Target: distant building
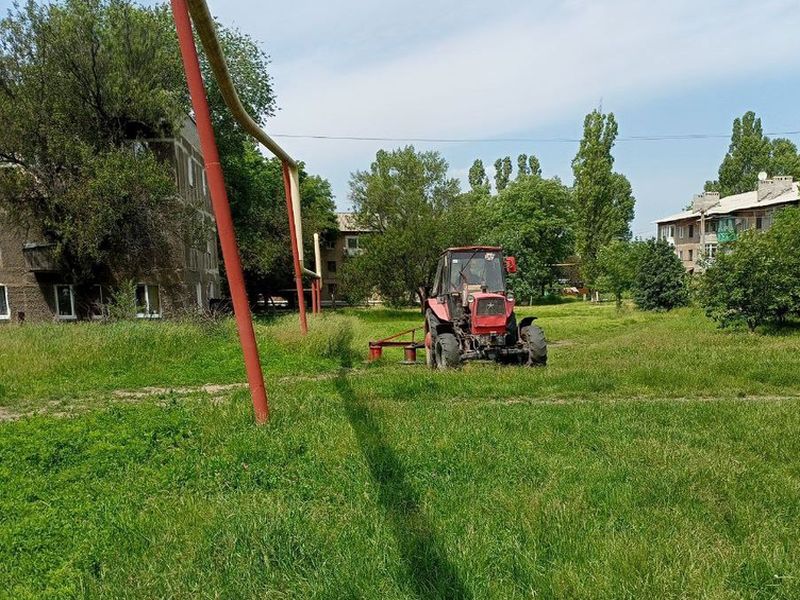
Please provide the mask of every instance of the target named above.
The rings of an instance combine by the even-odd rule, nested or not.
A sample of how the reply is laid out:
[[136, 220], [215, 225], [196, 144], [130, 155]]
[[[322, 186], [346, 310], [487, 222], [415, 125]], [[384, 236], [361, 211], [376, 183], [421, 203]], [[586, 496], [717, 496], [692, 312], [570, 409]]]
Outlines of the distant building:
[[[200, 247], [190, 245], [184, 240], [173, 240], [173, 256], [168, 270], [158, 265], [143, 265], [136, 279], [135, 299], [138, 313], [141, 318], [158, 318], [171, 312], [196, 307], [207, 310], [210, 299], [221, 296], [215, 221], [211, 206], [197, 131], [193, 120], [187, 118], [180, 131], [172, 138], [147, 140], [143, 142], [160, 158], [172, 166], [175, 174], [178, 193], [185, 202], [196, 208], [211, 226], [205, 241]], [[78, 285], [60, 270], [52, 255], [52, 248], [43, 237], [36, 223], [20, 228], [10, 226], [7, 217], [0, 212], [0, 323], [21, 320], [39, 321], [101, 318], [107, 314], [113, 283], [109, 278]]]
[[694, 272], [704, 260], [714, 260], [720, 244], [736, 240], [741, 232], [749, 229], [764, 230], [770, 228], [775, 213], [785, 207], [798, 205], [798, 185], [791, 176], [780, 176], [758, 182], [758, 190], [720, 198], [719, 192], [705, 192], [695, 197], [689, 209], [656, 221], [658, 238], [666, 240], [674, 246], [676, 255], [681, 259], [687, 271]]
[[342, 298], [338, 296], [338, 274], [344, 261], [361, 253], [360, 237], [371, 232], [369, 229], [357, 226], [354, 213], [337, 213], [339, 232], [335, 239], [326, 241], [322, 249], [322, 302], [326, 305], [332, 305], [336, 302], [342, 302]]

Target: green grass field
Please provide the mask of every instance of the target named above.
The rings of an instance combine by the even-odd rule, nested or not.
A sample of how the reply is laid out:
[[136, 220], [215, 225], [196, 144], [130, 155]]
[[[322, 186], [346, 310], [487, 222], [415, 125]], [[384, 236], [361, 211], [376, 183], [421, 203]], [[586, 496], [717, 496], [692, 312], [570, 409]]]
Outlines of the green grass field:
[[388, 350], [382, 363], [365, 366], [366, 342], [420, 323], [415, 311], [345, 311], [311, 321], [312, 334], [301, 340], [293, 316], [257, 324], [273, 413], [269, 426], [253, 426], [247, 389], [224, 387], [245, 380], [233, 324], [138, 323], [51, 325], [0, 328], [0, 598], [796, 598], [800, 592], [800, 330], [761, 335], [718, 330], [694, 309], [658, 315], [576, 303], [532, 308], [552, 344], [549, 367], [539, 369], [473, 364], [455, 373], [398, 366], [401, 352]]

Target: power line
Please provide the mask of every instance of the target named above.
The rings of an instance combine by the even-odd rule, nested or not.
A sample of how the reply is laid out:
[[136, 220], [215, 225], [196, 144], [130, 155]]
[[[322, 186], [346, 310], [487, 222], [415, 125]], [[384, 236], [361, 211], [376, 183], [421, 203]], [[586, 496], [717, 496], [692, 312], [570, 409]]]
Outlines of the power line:
[[[292, 139], [306, 139], [336, 141], [404, 142], [421, 143], [578, 143], [582, 140], [578, 138], [555, 137], [551, 138], [437, 138], [413, 137], [396, 137], [312, 134], [298, 134], [276, 133], [272, 137]], [[671, 141], [717, 139], [730, 139], [730, 134], [716, 134], [690, 133], [686, 134], [638, 135], [617, 137], [617, 142], [663, 141]], [[800, 135], [800, 130], [769, 132], [763, 134], [769, 136], [789, 136]]]

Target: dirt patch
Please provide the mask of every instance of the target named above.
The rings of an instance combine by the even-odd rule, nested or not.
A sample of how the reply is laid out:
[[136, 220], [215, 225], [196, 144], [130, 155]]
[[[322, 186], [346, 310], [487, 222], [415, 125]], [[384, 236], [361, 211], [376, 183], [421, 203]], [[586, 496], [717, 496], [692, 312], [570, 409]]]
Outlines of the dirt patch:
[[182, 396], [200, 393], [215, 395], [237, 390], [247, 388], [247, 383], [235, 383], [231, 384], [207, 384], [199, 386], [163, 387], [148, 387], [135, 390], [117, 390], [112, 393], [116, 398], [130, 399], [135, 399], [163, 395], [177, 395]]
[[22, 415], [16, 412], [10, 410], [4, 407], [0, 407], [0, 422], [13, 421], [19, 419]]

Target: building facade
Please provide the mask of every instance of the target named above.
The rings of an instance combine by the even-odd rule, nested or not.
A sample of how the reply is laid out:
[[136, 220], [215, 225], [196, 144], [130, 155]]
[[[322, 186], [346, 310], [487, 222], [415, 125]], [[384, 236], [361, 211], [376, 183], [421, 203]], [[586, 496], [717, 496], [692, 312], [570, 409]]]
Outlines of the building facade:
[[702, 269], [703, 264], [714, 259], [722, 244], [735, 241], [740, 233], [748, 229], [763, 230], [770, 228], [775, 213], [788, 206], [798, 206], [798, 185], [791, 176], [780, 176], [759, 181], [758, 190], [724, 197], [715, 192], [705, 192], [695, 196], [690, 207], [685, 211], [657, 220], [657, 236], [673, 245], [676, 254], [682, 261], [685, 268], [690, 273]]
[[[188, 118], [173, 138], [142, 140], [159, 158], [172, 166], [176, 180], [177, 190], [182, 200], [199, 212], [206, 224], [206, 237], [203, 243], [172, 239], [173, 256], [163, 265], [143, 265], [136, 277], [133, 292], [137, 315], [142, 318], [154, 318], [189, 309], [208, 309], [210, 299], [220, 297], [216, 224], [211, 206], [197, 131], [193, 121]], [[35, 223], [20, 227], [11, 225], [7, 215], [0, 214], [0, 322], [58, 320], [99, 319], [108, 315], [108, 306], [117, 283], [110, 277], [98, 281], [77, 283], [70, 280], [53, 260], [52, 249]]]
[[338, 288], [338, 274], [343, 263], [349, 258], [362, 253], [359, 238], [371, 231], [357, 225], [354, 213], [344, 213], [337, 213], [339, 232], [335, 240], [327, 240], [322, 249], [322, 303], [329, 306], [343, 302], [342, 298], [337, 296]]

